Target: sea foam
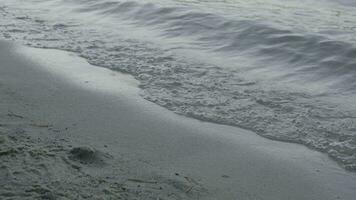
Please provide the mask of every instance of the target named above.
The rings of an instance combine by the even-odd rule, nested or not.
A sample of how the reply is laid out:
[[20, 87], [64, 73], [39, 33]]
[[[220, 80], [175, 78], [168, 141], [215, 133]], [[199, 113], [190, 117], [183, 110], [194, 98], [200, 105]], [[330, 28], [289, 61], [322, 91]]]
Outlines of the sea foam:
[[1, 1], [5, 6], [0, 9], [0, 34], [3, 38], [15, 40], [34, 47], [60, 49], [75, 52], [92, 64], [132, 74], [140, 83], [142, 97], [177, 113], [207, 121], [236, 126], [251, 130], [262, 136], [272, 139], [303, 144], [326, 153], [350, 170], [356, 170], [356, 110], [354, 105], [356, 54], [354, 27], [356, 20], [351, 8], [332, 4], [321, 9], [319, 4], [302, 7], [292, 1], [288, 4], [275, 1], [267, 1], [266, 5], [260, 5], [254, 1], [228, 1], [221, 3], [210, 1], [152, 1], [148, 2], [132, 1], [49, 0], [51, 1], [36, 1], [36, 6], [29, 1]]

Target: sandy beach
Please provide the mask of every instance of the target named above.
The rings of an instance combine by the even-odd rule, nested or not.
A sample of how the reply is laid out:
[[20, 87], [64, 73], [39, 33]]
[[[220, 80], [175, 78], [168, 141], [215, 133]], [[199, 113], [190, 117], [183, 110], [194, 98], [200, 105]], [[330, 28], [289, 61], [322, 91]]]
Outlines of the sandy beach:
[[83, 59], [72, 53], [57, 50], [29, 48], [3, 41], [0, 44], [0, 111], [0, 199], [180, 199], [259, 200], [327, 200], [336, 199], [353, 200], [356, 196], [356, 174], [345, 170], [325, 155], [300, 145], [273, 141], [261, 137], [252, 132], [238, 128], [203, 122], [178, 115], [141, 98], [138, 81], [127, 75], [90, 65]]

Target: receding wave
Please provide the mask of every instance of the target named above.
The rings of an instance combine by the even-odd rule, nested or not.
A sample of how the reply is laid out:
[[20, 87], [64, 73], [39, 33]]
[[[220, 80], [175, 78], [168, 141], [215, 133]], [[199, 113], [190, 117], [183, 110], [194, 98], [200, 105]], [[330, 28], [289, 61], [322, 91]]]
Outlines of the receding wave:
[[[342, 76], [342, 80], [336, 80], [342, 84], [342, 90], [353, 90], [355, 87], [354, 79], [356, 74], [356, 49], [355, 45], [328, 37], [324, 35], [308, 33], [300, 31], [277, 28], [263, 23], [259, 21], [231, 19], [210, 13], [206, 13], [183, 7], [167, 7], [156, 5], [152, 3], [141, 3], [133, 1], [117, 2], [105, 2], [87, 1], [85, 2], [96, 2], [78, 10], [83, 12], [92, 11], [98, 12], [102, 14], [109, 15], [121, 20], [129, 20], [137, 25], [150, 27], [152, 29], [159, 30], [161, 36], [166, 37], [188, 37], [193, 39], [192, 43], [201, 45], [210, 51], [217, 52], [228, 52], [228, 55], [239, 55], [245, 52], [254, 56], [255, 64], [250, 67], [259, 67], [269, 62], [271, 66], [282, 65], [286, 68], [292, 68], [292, 70], [285, 69], [286, 76], [290, 73], [296, 73], [300, 76], [304, 74], [306, 78], [310, 77], [309, 81], [324, 80], [329, 80], [332, 76], [336, 79]], [[311, 72], [315, 76], [310, 76]]]
[[[353, 104], [356, 85], [356, 57], [355, 36], [352, 32], [342, 31], [348, 28], [347, 22], [342, 30], [331, 25], [317, 30], [312, 29], [313, 25], [329, 25], [331, 21], [323, 21], [313, 24], [313, 17], [323, 19], [319, 16], [310, 16], [310, 13], [299, 13], [292, 16], [282, 15], [287, 19], [272, 20], [266, 17], [248, 16], [248, 5], [241, 5], [244, 9], [236, 8], [235, 13], [214, 12], [198, 3], [190, 4], [185, 1], [174, 1], [170, 3], [155, 1], [144, 3], [140, 1], [54, 0], [50, 1], [37, 1], [36, 9], [29, 3], [6, 2], [1, 11], [0, 28], [1, 34], [4, 38], [16, 40], [35, 47], [63, 49], [76, 52], [93, 64], [132, 74], [136, 79], [140, 80], [143, 97], [177, 113], [207, 121], [236, 126], [251, 130], [262, 136], [277, 140], [300, 143], [327, 153], [350, 170], [356, 170], [356, 110]], [[299, 16], [298, 20], [312, 20], [303, 22], [308, 27], [300, 27], [293, 19]], [[288, 13], [297, 12], [293, 6]]]

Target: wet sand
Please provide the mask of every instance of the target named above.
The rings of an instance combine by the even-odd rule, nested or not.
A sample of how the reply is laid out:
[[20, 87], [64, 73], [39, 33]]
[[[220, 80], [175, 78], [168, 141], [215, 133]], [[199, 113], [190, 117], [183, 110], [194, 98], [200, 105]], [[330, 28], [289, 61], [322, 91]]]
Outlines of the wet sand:
[[55, 50], [26, 48], [5, 42], [0, 42], [0, 92], [1, 96], [0, 135], [0, 199], [180, 199], [312, 199], [353, 199], [356, 195], [356, 174], [347, 172], [323, 154], [308, 149], [304, 146], [268, 140], [246, 130], [204, 122], [179, 116], [139, 97], [139, 83], [129, 76], [90, 65], [84, 60], [71, 53]]

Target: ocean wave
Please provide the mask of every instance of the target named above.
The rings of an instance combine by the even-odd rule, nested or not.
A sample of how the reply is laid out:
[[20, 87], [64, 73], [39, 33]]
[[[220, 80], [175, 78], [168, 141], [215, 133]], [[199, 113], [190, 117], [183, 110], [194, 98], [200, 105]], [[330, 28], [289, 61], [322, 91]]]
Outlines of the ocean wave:
[[[29, 3], [4, 2], [5, 7], [0, 11], [0, 35], [5, 38], [16, 40], [35, 47], [61, 49], [76, 52], [93, 64], [132, 74], [140, 83], [143, 97], [175, 112], [206, 121], [236, 126], [251, 130], [262, 136], [273, 139], [304, 144], [309, 147], [325, 152], [351, 170], [356, 170], [356, 108], [352, 104], [355, 87], [356, 48], [353, 40], [341, 39], [324, 33], [269, 23], [269, 19], [246, 18], [220, 14], [195, 5], [174, 3], [166, 4], [155, 1], [148, 3], [133, 1], [53, 0], [40, 2], [34, 7]], [[349, 39], [355, 36], [348, 34]]]
[[[116, 17], [115, 19], [128, 20], [138, 26], [146, 26], [153, 30], [158, 30], [161, 37], [175, 38], [180, 37], [192, 38], [191, 44], [198, 44], [213, 52], [222, 52], [229, 56], [238, 55], [246, 53], [254, 56], [255, 62], [250, 68], [259, 67], [267, 63], [271, 66], [282, 66], [286, 68], [293, 68], [284, 70], [282, 76], [287, 77], [291, 74], [301, 76], [306, 80], [311, 82], [342, 78], [343, 79], [335, 82], [340, 84], [339, 89], [346, 90], [355, 90], [353, 81], [356, 74], [355, 65], [356, 48], [355, 44], [330, 38], [324, 35], [318, 34], [278, 28], [268, 24], [261, 23], [260, 21], [231, 19], [211, 13], [207, 13], [192, 9], [176, 6], [167, 7], [153, 4], [154, 3], [140, 3], [135, 1], [113, 2], [96, 2], [83, 6], [86, 8], [80, 8], [81, 11], [95, 11], [99, 13]], [[309, 76], [312, 72], [313, 76]]]

